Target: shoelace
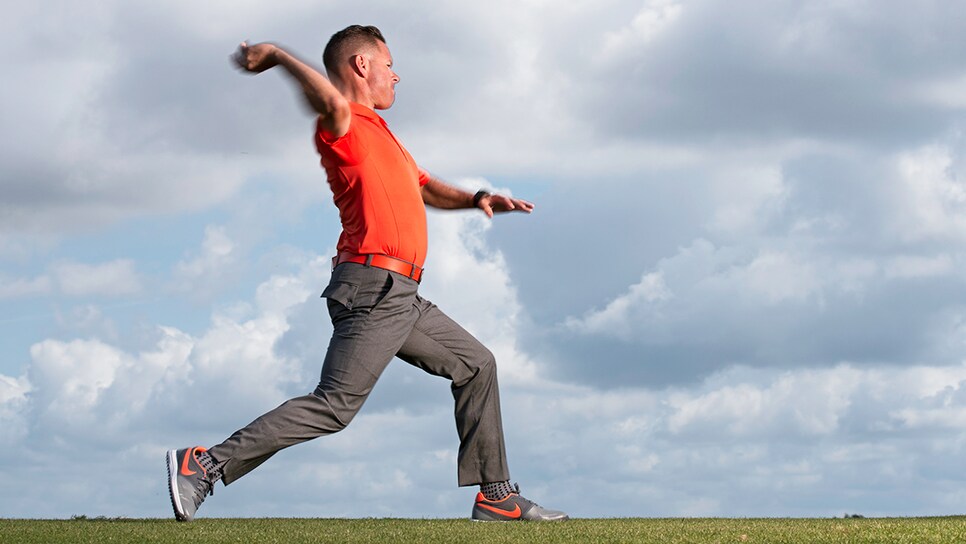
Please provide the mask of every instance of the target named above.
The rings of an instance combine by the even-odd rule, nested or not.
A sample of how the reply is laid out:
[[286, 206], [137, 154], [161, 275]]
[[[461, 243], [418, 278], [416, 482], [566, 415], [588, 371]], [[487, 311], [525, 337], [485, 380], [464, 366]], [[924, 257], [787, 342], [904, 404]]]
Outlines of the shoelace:
[[202, 484], [203, 493], [202, 496], [213, 496], [214, 492], [214, 484], [210, 481], [206, 475], [199, 480]]
[[519, 484], [515, 482], [513, 485], [513, 489], [516, 494], [521, 498], [529, 502], [535, 506], [539, 508], [543, 508], [540, 505], [533, 501], [529, 499], [523, 498], [521, 493]]
[[202, 486], [202, 497], [207, 496], [213, 496], [214, 492], [214, 483], [221, 478], [220, 464], [216, 464], [205, 452], [195, 458], [204, 470], [204, 474], [199, 480]]

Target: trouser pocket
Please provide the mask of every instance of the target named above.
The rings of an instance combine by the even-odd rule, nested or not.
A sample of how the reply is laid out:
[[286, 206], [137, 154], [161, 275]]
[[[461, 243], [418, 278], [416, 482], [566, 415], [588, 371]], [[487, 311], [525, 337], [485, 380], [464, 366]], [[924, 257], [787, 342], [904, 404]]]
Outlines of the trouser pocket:
[[[392, 289], [394, 280], [391, 274], [380, 269], [356, 266], [348, 271], [337, 269], [332, 280], [321, 295], [327, 299], [328, 311], [337, 335], [348, 336], [356, 334], [366, 323], [370, 315], [387, 296]], [[340, 268], [347, 266], [342, 264]]]

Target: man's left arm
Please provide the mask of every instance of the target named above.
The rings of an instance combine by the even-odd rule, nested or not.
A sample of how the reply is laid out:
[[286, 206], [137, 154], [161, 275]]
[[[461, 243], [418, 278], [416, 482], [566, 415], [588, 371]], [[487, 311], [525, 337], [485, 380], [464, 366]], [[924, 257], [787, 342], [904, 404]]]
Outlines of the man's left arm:
[[448, 184], [433, 176], [429, 176], [427, 182], [421, 188], [422, 199], [426, 205], [440, 209], [456, 209], [479, 208], [491, 219], [495, 213], [501, 213], [515, 211], [529, 213], [533, 210], [534, 205], [527, 201], [502, 195], [486, 193], [482, 194], [474, 194]]

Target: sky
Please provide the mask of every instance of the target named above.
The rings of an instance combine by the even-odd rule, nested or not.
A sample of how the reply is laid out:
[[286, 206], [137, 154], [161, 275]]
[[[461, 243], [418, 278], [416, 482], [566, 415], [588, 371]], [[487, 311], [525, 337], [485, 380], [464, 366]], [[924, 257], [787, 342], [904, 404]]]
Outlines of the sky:
[[[430, 247], [421, 292], [484, 342], [497, 356], [510, 470], [526, 497], [575, 517], [931, 515], [963, 514], [966, 494], [966, 141], [966, 4], [937, 1], [659, 0], [324, 2], [53, 1], [9, 5], [0, 23], [6, 49], [0, 120], [0, 517], [171, 517], [163, 456], [167, 449], [216, 444], [259, 415], [314, 388], [332, 327], [321, 298], [341, 226], [312, 142], [313, 118], [289, 77], [277, 69], [254, 77], [234, 71], [228, 59], [240, 41], [274, 41], [317, 66], [329, 35], [350, 24], [375, 24], [385, 33], [401, 81], [386, 120], [420, 165], [461, 188], [496, 190], [535, 202], [534, 213], [487, 218], [475, 211], [429, 213]], [[346, 430], [284, 451], [203, 503], [199, 517], [466, 517], [476, 490], [456, 487], [456, 431], [448, 383], [397, 360], [391, 364], [360, 414]]]

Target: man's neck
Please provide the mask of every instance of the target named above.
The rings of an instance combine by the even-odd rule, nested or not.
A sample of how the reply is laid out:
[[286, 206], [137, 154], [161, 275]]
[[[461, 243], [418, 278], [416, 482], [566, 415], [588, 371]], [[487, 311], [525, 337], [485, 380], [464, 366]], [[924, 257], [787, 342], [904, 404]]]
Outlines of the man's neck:
[[374, 110], [374, 102], [370, 94], [367, 89], [360, 86], [346, 85], [339, 82], [336, 87], [346, 100], [359, 104]]

